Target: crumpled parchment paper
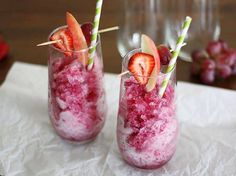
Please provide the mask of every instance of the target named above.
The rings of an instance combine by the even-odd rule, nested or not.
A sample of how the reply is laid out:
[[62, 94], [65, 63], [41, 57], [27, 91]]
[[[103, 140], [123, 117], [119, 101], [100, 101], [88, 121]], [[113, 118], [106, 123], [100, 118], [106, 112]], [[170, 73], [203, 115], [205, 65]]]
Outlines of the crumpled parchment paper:
[[105, 126], [101, 133], [96, 140], [88, 144], [82, 145], [71, 144], [63, 140], [56, 135], [50, 123], [47, 111], [47, 67], [19, 63], [15, 63], [8, 75], [6, 80], [0, 88], [0, 175], [13, 176], [154, 176], [158, 175], [169, 176], [236, 176], [236, 92], [222, 89], [213, 88], [180, 82], [179, 81], [177, 90], [178, 96], [178, 117], [180, 121], [181, 132], [176, 153], [170, 162], [160, 169], [148, 171], [135, 168], [128, 165], [122, 160], [117, 147], [115, 134], [116, 128], [116, 119], [118, 107], [119, 91], [119, 78], [115, 75], [109, 74], [105, 74], [105, 85], [109, 110]]

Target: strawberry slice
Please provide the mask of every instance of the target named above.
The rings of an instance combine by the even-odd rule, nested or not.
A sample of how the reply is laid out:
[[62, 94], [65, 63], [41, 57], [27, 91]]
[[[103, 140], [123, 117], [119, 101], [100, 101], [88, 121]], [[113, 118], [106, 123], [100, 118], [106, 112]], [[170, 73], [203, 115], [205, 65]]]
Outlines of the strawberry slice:
[[0, 61], [6, 57], [9, 51], [9, 47], [5, 42], [1, 41], [0, 42]]
[[52, 35], [50, 39], [51, 41], [60, 40], [60, 42], [54, 44], [55, 47], [64, 51], [67, 56], [72, 56], [72, 52], [69, 52], [74, 50], [72, 37], [70, 32], [66, 27], [65, 29], [61, 29]]
[[[73, 15], [68, 12], [66, 14], [66, 19], [69, 31], [70, 31], [72, 36], [73, 42], [73, 46], [75, 51], [79, 51], [83, 49], [87, 49], [88, 48], [87, 43], [81, 28], [79, 24], [73, 16]], [[88, 57], [83, 53], [76, 53], [77, 56], [80, 61], [85, 65], [87, 65], [88, 61]]]
[[128, 69], [133, 75], [137, 81], [139, 83], [142, 85], [146, 85], [151, 74], [154, 68], [155, 64], [155, 60], [153, 56], [149, 54], [143, 53], [140, 52], [133, 55], [130, 59], [128, 65]]

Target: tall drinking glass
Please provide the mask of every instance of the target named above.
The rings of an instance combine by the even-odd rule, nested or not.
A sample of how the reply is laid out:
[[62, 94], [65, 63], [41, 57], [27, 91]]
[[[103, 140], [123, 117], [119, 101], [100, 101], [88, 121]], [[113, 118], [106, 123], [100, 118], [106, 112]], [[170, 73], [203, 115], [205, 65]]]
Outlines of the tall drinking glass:
[[121, 22], [117, 40], [118, 44], [118, 49], [122, 58], [130, 51], [136, 48], [140, 48], [141, 35], [146, 34], [152, 38], [156, 43], [166, 43], [165, 35], [166, 15], [165, 16], [166, 0], [122, 0], [123, 6]]
[[218, 40], [220, 33], [219, 13], [218, 6], [218, 0], [168, 0], [168, 15], [167, 28], [166, 26], [168, 44], [173, 48], [175, 45], [177, 37], [181, 30], [181, 21], [183, 21], [187, 15], [193, 18], [191, 26], [186, 37], [186, 41], [188, 45], [183, 48], [180, 54], [181, 58], [187, 61], [191, 61], [191, 52], [196, 49], [204, 49], [208, 42], [212, 40]]
[[[130, 164], [130, 165], [145, 169], [151, 169], [158, 168], [168, 162], [175, 153], [178, 134], [178, 122], [176, 116], [176, 106], [175, 102], [176, 84], [176, 80], [175, 67], [163, 97], [159, 97], [158, 91], [159, 92], [161, 83], [166, 75], [161, 73], [157, 78], [157, 85], [151, 92], [147, 92], [144, 86], [139, 84], [136, 80], [133, 75], [129, 74], [122, 76], [121, 80], [120, 93], [119, 108], [117, 124], [117, 140], [120, 152], [124, 160]], [[127, 71], [127, 67], [130, 57], [134, 54], [141, 51], [140, 49], [136, 49], [127, 54], [123, 59], [122, 70], [123, 72]]]
[[[105, 120], [107, 108], [106, 109], [105, 92], [103, 86], [103, 65], [100, 38], [99, 36], [96, 45], [96, 53], [94, 61], [94, 67], [90, 71], [83, 65], [82, 61], [88, 58], [88, 53], [89, 49], [85, 49], [78, 51], [63, 51], [50, 44], [49, 51], [48, 69], [49, 71], [49, 82], [48, 97], [49, 103], [48, 105], [51, 122], [57, 133], [62, 138], [70, 141], [83, 143], [90, 141], [96, 137], [103, 127]], [[65, 25], [52, 32], [49, 38], [57, 31], [66, 27]]]

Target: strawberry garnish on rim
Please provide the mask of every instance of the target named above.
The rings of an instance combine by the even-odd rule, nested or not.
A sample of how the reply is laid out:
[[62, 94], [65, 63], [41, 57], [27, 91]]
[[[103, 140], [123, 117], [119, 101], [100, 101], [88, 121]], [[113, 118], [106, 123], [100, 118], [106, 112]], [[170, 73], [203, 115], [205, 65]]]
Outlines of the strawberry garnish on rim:
[[[66, 14], [66, 19], [69, 31], [70, 31], [72, 36], [73, 42], [74, 51], [80, 51], [84, 49], [88, 49], [88, 47], [85, 36], [84, 35], [79, 23], [77, 21], [73, 15], [68, 12]], [[88, 62], [88, 53], [84, 52], [75, 52], [74, 54], [83, 65], [86, 66]]]
[[59, 30], [52, 35], [50, 39], [52, 41], [59, 41], [53, 45], [55, 46], [55, 47], [63, 51], [66, 56], [72, 56], [80, 61], [84, 66], [87, 65], [88, 61], [88, 52], [85, 52], [87, 51], [83, 49], [88, 49], [88, 45], [87, 44], [86, 39], [81, 28], [79, 24], [76, 20], [74, 16], [68, 12], [67, 11], [66, 16], [67, 27], [64, 28]]
[[128, 70], [132, 73], [136, 80], [136, 81], [142, 85], [146, 85], [153, 70], [155, 65], [155, 60], [153, 56], [149, 54], [143, 53], [140, 52], [133, 55], [130, 59], [128, 65]]
[[68, 12], [66, 14], [66, 19], [69, 31], [71, 32], [73, 40], [73, 44], [75, 51], [79, 51], [83, 49], [87, 49], [88, 48], [87, 44], [86, 39], [84, 36], [83, 32], [79, 24], [76, 20], [73, 15]]
[[65, 51], [65, 53], [67, 56], [71, 56], [72, 54], [73, 53], [68, 51], [73, 51], [74, 49], [73, 44], [73, 40], [70, 32], [66, 27], [65, 29], [61, 29], [52, 35], [50, 39], [52, 41], [59, 40], [61, 41], [56, 43], [53, 45], [57, 48], [63, 50], [61, 51]]

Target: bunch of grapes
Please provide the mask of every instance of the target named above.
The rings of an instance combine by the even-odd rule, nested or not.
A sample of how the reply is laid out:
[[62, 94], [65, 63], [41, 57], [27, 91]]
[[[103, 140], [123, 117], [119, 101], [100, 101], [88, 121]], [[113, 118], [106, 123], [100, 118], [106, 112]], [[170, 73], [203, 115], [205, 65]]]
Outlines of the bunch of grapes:
[[206, 84], [210, 84], [214, 82], [216, 78], [219, 78], [224, 79], [229, 77], [232, 75], [236, 75], [236, 50], [230, 48], [226, 42], [222, 40], [218, 40], [220, 41], [213, 41], [209, 42], [206, 48], [206, 50], [196, 50], [192, 52], [192, 57], [193, 61], [191, 70], [193, 75], [201, 76], [200, 77], [201, 81]]

